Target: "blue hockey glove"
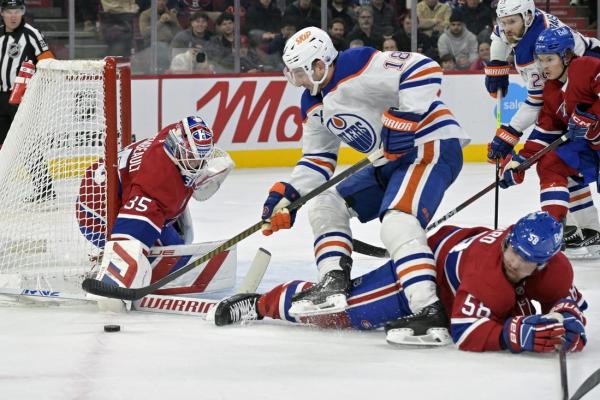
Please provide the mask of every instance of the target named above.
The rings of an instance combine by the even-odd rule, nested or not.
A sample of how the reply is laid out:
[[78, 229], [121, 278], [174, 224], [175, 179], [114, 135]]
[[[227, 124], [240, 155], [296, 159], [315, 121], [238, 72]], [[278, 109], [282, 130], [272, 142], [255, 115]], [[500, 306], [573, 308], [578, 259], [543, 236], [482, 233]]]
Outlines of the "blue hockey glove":
[[286, 207], [301, 196], [292, 185], [284, 182], [276, 182], [271, 188], [263, 207], [262, 218], [265, 222], [262, 226], [262, 231], [265, 236], [268, 236], [280, 229], [288, 229], [292, 227], [294, 223], [297, 210], [289, 211]]
[[567, 137], [571, 140], [584, 139], [594, 141], [600, 137], [600, 131], [597, 116], [591, 113], [586, 112], [582, 110], [577, 106], [574, 111], [569, 120], [568, 125]]
[[500, 169], [500, 177], [502, 178], [499, 183], [500, 187], [505, 189], [511, 186], [520, 184], [524, 181], [525, 171], [516, 171], [515, 169], [522, 163], [526, 160], [526, 158], [514, 152], [512, 152], [502, 161]]
[[384, 150], [384, 156], [391, 160], [396, 160], [409, 150], [415, 146], [415, 135], [421, 115], [407, 112], [401, 112], [395, 108], [391, 108], [382, 115], [383, 126], [381, 130], [381, 138]]
[[586, 318], [576, 304], [576, 302], [571, 299], [565, 298], [555, 304], [551, 309], [551, 313], [559, 313], [564, 318], [562, 322], [565, 330], [565, 340], [563, 346], [568, 352], [576, 352], [581, 351], [587, 342], [587, 339], [585, 331]]
[[487, 90], [492, 97], [496, 98], [498, 90], [502, 89], [502, 96], [505, 97], [507, 93], [509, 84], [509, 74], [510, 66], [506, 61], [492, 60], [485, 64], [484, 70], [486, 75], [485, 80], [485, 85]]
[[488, 145], [488, 162], [494, 163], [496, 158], [503, 159], [513, 150], [514, 146], [518, 143], [522, 133], [518, 131], [509, 125], [501, 125], [496, 131], [495, 136], [492, 141]]
[[565, 333], [565, 329], [560, 321], [554, 318], [551, 318], [546, 315], [532, 315], [530, 316], [517, 316], [505, 321], [502, 333], [502, 340], [506, 348], [515, 353], [519, 353], [523, 351], [538, 352], [550, 352], [555, 351], [556, 347], [562, 345], [562, 337]]

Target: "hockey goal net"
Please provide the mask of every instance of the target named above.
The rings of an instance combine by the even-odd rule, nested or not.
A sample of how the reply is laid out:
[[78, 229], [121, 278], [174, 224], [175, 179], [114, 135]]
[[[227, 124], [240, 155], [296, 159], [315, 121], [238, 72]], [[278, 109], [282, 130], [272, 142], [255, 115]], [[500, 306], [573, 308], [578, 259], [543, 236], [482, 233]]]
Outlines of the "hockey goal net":
[[[106, 235], [117, 211], [117, 150], [130, 143], [130, 71], [127, 65], [120, 65], [114, 57], [103, 60], [41, 60], [30, 82], [0, 153], [0, 293], [34, 292], [51, 296], [57, 292], [83, 294], [80, 285], [83, 278], [91, 272], [99, 261], [102, 251], [89, 240], [94, 235]], [[104, 190], [95, 194], [99, 203], [105, 208], [102, 215], [91, 215], [82, 229], [76, 214], [77, 199], [81, 191], [82, 179], [90, 166], [99, 160], [105, 160], [107, 174], [94, 177], [104, 182]]]

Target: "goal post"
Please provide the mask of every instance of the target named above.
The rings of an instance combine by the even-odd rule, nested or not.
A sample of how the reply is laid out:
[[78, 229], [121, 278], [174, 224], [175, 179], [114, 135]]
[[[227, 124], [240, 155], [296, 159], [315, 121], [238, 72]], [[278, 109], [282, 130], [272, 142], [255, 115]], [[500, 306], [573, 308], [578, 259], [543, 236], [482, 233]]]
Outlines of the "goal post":
[[[128, 64], [121, 63], [115, 58], [110, 57], [103, 60], [42, 60], [38, 63], [0, 153], [0, 289], [53, 291], [81, 293], [80, 283], [100, 261], [99, 237], [106, 237], [118, 211], [118, 150], [131, 142], [131, 109], [130, 70]], [[78, 199], [82, 195], [95, 196], [92, 200], [103, 207], [101, 213], [81, 209]], [[89, 168], [102, 159], [106, 167], [102, 170]], [[93, 190], [84, 186], [87, 181], [95, 182]], [[82, 179], [93, 171], [92, 179]]]

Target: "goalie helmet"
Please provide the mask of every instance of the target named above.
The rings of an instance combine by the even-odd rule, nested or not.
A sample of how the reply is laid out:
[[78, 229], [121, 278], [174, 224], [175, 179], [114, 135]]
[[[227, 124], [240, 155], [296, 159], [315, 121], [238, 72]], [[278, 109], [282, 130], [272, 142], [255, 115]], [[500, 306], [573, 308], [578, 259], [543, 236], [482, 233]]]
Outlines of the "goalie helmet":
[[562, 225], [546, 212], [538, 211], [527, 215], [519, 219], [506, 239], [515, 252], [525, 260], [529, 262], [533, 262], [537, 264], [541, 267], [560, 250], [563, 242], [563, 232]]
[[[283, 53], [282, 59], [285, 64], [284, 73], [289, 82], [296, 86], [301, 86], [302, 81], [307, 80], [313, 85], [310, 91], [311, 95], [317, 95], [319, 85], [326, 79], [328, 70], [338, 54], [330, 38], [326, 32], [316, 27], [307, 27], [294, 34], [286, 43]], [[315, 60], [322, 60], [325, 64], [325, 72], [323, 76], [319, 81], [314, 81], [313, 76], [314, 72], [313, 67]]]
[[536, 55], [545, 54], [557, 54], [564, 60], [567, 50], [574, 54], [575, 42], [571, 29], [566, 26], [549, 28], [541, 32], [536, 41], [535, 46], [535, 51]]
[[[534, 0], [499, 0], [496, 10], [497, 17], [500, 18], [509, 16], [514, 15], [521, 15], [525, 26], [524, 34], [533, 22], [535, 16], [535, 12], [536, 8], [535, 5]], [[531, 15], [531, 18], [528, 17]]]
[[213, 150], [213, 134], [211, 130], [202, 118], [195, 116], [189, 116], [176, 123], [174, 127], [170, 130], [165, 139], [164, 146], [167, 153], [179, 168], [188, 186], [192, 186], [197, 178], [202, 174], [202, 170]]

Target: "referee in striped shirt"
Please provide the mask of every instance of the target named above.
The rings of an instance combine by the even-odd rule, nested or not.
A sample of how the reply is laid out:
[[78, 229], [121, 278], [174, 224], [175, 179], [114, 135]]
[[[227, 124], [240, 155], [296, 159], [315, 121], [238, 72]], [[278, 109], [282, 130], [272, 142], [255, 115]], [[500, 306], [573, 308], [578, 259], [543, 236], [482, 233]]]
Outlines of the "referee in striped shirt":
[[24, 60], [29, 60], [36, 64], [40, 60], [46, 58], [54, 58], [41, 32], [24, 21], [25, 7], [24, 0], [1, 0], [0, 11], [4, 26], [0, 28], [0, 148], [3, 144], [17, 110], [17, 105], [9, 104], [9, 99], [15, 79]]

